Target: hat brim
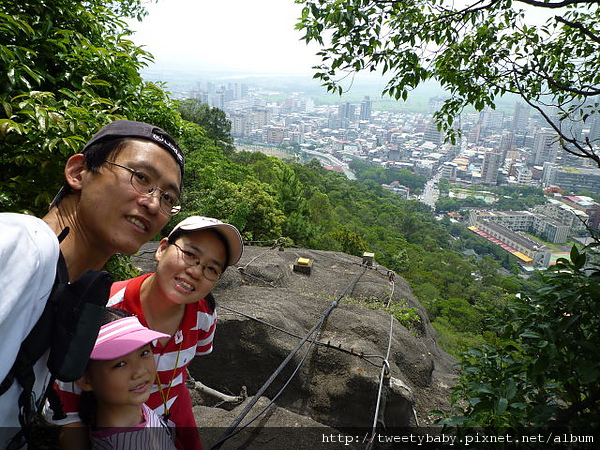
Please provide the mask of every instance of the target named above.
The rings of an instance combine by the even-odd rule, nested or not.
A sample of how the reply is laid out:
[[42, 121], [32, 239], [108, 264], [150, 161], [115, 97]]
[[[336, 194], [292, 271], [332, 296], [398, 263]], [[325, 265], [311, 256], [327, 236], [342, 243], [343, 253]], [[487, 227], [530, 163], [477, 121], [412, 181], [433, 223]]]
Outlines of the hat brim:
[[90, 356], [91, 360], [113, 360], [124, 356], [160, 338], [171, 337], [167, 334], [144, 328], [136, 331], [130, 332], [125, 335], [115, 337], [95, 346]]
[[221, 234], [224, 238], [228, 247], [228, 259], [227, 264], [228, 266], [235, 265], [241, 258], [243, 251], [243, 242], [240, 234], [237, 228], [232, 225], [222, 222], [216, 223], [212, 223], [202, 220], [197, 221], [191, 220], [186, 222], [189, 218], [182, 221], [179, 225], [175, 227], [171, 234], [177, 230], [181, 230], [189, 232], [212, 229]]

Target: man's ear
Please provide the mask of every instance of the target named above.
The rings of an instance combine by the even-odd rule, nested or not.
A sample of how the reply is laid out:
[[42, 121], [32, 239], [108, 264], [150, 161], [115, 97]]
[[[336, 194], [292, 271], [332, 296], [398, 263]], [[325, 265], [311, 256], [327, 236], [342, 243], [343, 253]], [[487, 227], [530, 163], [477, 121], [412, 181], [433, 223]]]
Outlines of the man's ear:
[[83, 376], [75, 381], [75, 383], [82, 391], [89, 392], [93, 391], [93, 388], [91, 380], [88, 371], [86, 371]]
[[157, 249], [155, 253], [155, 257], [154, 258], [156, 262], [160, 262], [168, 246], [168, 238], [164, 237], [166, 238], [161, 239], [161, 240]]
[[79, 153], [72, 156], [67, 160], [65, 167], [65, 178], [67, 182], [73, 190], [77, 191], [81, 190], [82, 180], [83, 176], [82, 175], [85, 170], [87, 170], [87, 166], [85, 162], [85, 158], [83, 154]]

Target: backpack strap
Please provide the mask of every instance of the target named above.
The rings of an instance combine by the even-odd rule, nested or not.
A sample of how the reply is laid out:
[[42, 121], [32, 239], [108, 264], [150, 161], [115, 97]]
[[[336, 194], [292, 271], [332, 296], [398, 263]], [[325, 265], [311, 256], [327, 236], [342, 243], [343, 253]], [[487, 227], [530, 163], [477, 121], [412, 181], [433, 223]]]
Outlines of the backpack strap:
[[[15, 380], [20, 384], [23, 390], [18, 398], [20, 431], [13, 437], [6, 449], [17, 449], [22, 447], [28, 438], [29, 427], [37, 410], [35, 397], [33, 393], [33, 387], [35, 382], [34, 365], [46, 352], [50, 346], [57, 305], [53, 298], [59, 284], [68, 282], [68, 269], [62, 253], [59, 249], [55, 280], [42, 314], [28, 335], [22, 343], [15, 361], [11, 369], [0, 386], [0, 395], [4, 394], [12, 385]], [[57, 237], [60, 244], [68, 234], [70, 228], [66, 227]]]
[[[33, 377], [33, 365], [45, 352], [50, 346], [51, 324], [52, 326], [55, 310], [55, 306], [52, 301], [52, 299], [59, 283], [64, 282], [68, 282], [68, 272], [66, 262], [62, 253], [59, 250], [59, 258], [57, 264], [57, 270], [54, 283], [42, 314], [26, 338], [22, 342], [16, 359], [12, 367], [0, 385], [0, 395], [3, 395], [9, 389], [16, 378], [19, 382], [21, 377]], [[31, 375], [24, 374], [31, 369]], [[62, 236], [65, 230], [59, 235]]]
[[[83, 375], [101, 325], [102, 313], [109, 298], [112, 277], [107, 271], [89, 270], [70, 283], [66, 262], [60, 251], [56, 267], [56, 275], [53, 287], [40, 318], [22, 344], [15, 362], [10, 372], [10, 379], [3, 380], [2, 387], [5, 392], [16, 379], [23, 389], [18, 399], [20, 430], [13, 438], [8, 448], [19, 448], [30, 439], [30, 426], [39, 406], [45, 401], [46, 395], [50, 396], [52, 410], [60, 415], [59, 400], [52, 391], [55, 378], [64, 381], [74, 381]], [[40, 398], [35, 398], [33, 390], [35, 382], [34, 364], [48, 352], [47, 367], [51, 375], [49, 385], [45, 386]], [[68, 234], [67, 228], [58, 235], [59, 243]]]

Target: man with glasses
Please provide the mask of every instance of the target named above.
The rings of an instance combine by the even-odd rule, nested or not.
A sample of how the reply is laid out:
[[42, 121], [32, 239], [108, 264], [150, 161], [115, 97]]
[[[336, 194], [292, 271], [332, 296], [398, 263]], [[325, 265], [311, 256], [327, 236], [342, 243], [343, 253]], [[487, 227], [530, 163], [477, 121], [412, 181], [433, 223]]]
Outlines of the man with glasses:
[[[0, 401], [0, 448], [5, 448], [14, 434], [20, 430], [18, 398], [23, 390], [17, 381], [5, 382], [19, 351], [20, 346], [40, 317], [53, 287], [60, 249], [65, 261], [70, 281], [77, 280], [86, 270], [100, 270], [110, 257], [115, 253], [133, 254], [145, 243], [154, 237], [178, 211], [183, 179], [184, 160], [183, 151], [164, 130], [146, 123], [120, 120], [109, 124], [92, 137], [80, 153], [70, 157], [65, 166], [65, 183], [53, 201], [47, 214], [41, 219], [26, 215], [10, 213], [0, 213], [0, 362], [0, 381], [3, 385]], [[46, 366], [47, 354], [32, 366], [36, 381], [31, 395], [33, 407], [39, 407], [50, 374]], [[59, 244], [58, 235], [65, 238]]]
[[[195, 355], [206, 355], [212, 351], [217, 316], [214, 299], [210, 293], [227, 267], [238, 263], [243, 250], [243, 244], [239, 231], [233, 226], [211, 218], [196, 216], [190, 216], [178, 224], [166, 238], [162, 239], [155, 254], [157, 265], [155, 272], [113, 284], [108, 305], [126, 310], [139, 318], [141, 323], [151, 329], [168, 334], [170, 338], [163, 339], [152, 345], [157, 365], [157, 373], [160, 383], [155, 382], [149, 399], [146, 404], [175, 427], [177, 448], [193, 450], [202, 448], [200, 438], [193, 415], [190, 395], [185, 383], [187, 376], [186, 369]], [[61, 400], [67, 417], [53, 423], [61, 425], [81, 423], [77, 412], [80, 391], [74, 383], [59, 383]], [[70, 446], [71, 442], [61, 442], [61, 448], [82, 448]]]

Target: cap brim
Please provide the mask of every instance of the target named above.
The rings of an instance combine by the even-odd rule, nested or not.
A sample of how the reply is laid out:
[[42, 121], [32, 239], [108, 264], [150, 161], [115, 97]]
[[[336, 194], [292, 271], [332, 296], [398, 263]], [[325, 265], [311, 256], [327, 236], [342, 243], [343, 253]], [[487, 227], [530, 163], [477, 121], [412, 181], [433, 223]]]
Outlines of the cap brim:
[[190, 231], [197, 231], [209, 229], [213, 229], [222, 235], [227, 243], [229, 257], [227, 263], [228, 266], [235, 265], [241, 258], [243, 251], [243, 242], [240, 233], [235, 226], [222, 222], [218, 223], [208, 223], [204, 224], [192, 223], [184, 223], [184, 220], [179, 227], [177, 225], [173, 231], [179, 230]]
[[101, 344], [95, 346], [90, 356], [91, 360], [110, 360], [122, 357], [148, 344], [157, 339], [171, 337], [167, 334], [147, 329], [142, 329], [136, 331], [130, 332], [126, 335], [107, 340]]

